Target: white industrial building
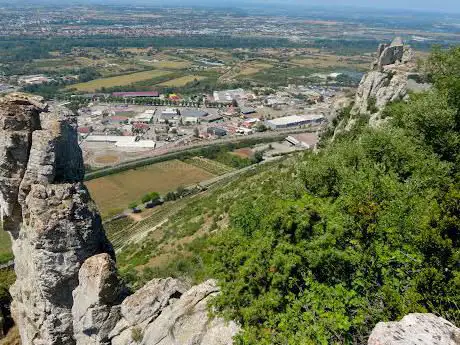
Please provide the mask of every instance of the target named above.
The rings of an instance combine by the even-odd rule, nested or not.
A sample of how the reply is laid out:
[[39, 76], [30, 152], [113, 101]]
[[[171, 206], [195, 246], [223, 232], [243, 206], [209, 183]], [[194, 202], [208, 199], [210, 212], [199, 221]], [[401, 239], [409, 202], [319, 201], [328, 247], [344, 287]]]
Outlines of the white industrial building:
[[233, 100], [237, 100], [242, 99], [246, 97], [246, 94], [244, 90], [244, 89], [239, 88], [241, 89], [228, 90], [220, 91], [214, 91], [213, 93], [213, 97], [216, 102], [232, 102]]
[[174, 108], [167, 108], [161, 112], [161, 117], [165, 119], [168, 119], [176, 117], [180, 115], [180, 113], [178, 109]]
[[140, 141], [128, 142], [123, 141], [119, 142], [116, 142], [115, 145], [116, 147], [125, 148], [149, 148], [154, 149], [156, 146], [156, 142], [155, 142], [151, 140], [138, 140]]
[[272, 129], [281, 129], [294, 127], [314, 125], [320, 124], [324, 119], [324, 115], [291, 115], [293, 116], [288, 116], [266, 121], [266, 125]]
[[132, 124], [133, 122], [149, 124], [153, 122], [153, 119], [155, 115], [156, 110], [154, 109], [150, 109], [152, 110], [146, 110], [144, 113], [136, 115], [135, 117], [131, 119]]
[[155, 148], [157, 144], [153, 141], [149, 140], [138, 140], [138, 137], [134, 136], [125, 136], [103, 135], [89, 135], [85, 140], [88, 142], [112, 143], [117, 147], [122, 148]]
[[182, 120], [184, 124], [190, 123], [191, 124], [197, 124], [199, 122], [199, 118], [195, 117], [184, 117], [186, 118], [182, 118], [184, 119]]

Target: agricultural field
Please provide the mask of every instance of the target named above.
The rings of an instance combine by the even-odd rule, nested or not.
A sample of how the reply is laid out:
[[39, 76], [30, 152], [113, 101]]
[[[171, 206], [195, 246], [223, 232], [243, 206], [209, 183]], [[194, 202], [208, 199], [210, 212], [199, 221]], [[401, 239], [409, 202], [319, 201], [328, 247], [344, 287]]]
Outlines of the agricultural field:
[[305, 56], [296, 58], [290, 61], [292, 63], [299, 66], [311, 68], [326, 68], [352, 68], [360, 70], [366, 70], [369, 68], [372, 58], [360, 56], [352, 56], [350, 57], [325, 54], [319, 54], [317, 55]]
[[254, 74], [266, 69], [273, 67], [271, 64], [260, 62], [255, 62], [257, 63], [253, 63], [245, 65], [241, 68], [239, 74], [238, 72], [238, 76], [246, 76]]
[[161, 61], [153, 62], [153, 66], [160, 69], [174, 69], [172, 70], [179, 69], [184, 69], [189, 67], [192, 66], [192, 63], [188, 61], [176, 60], [165, 60]]
[[188, 165], [189, 164], [196, 166], [209, 172], [215, 175], [221, 175], [234, 171], [235, 169], [219, 162], [202, 157], [194, 157], [185, 161]]
[[171, 72], [160, 70], [153, 70], [151, 71], [147, 71], [130, 74], [107, 78], [93, 80], [88, 82], [76, 84], [71, 86], [72, 89], [76, 89], [79, 91], [89, 92], [93, 92], [104, 87], [107, 88], [118, 86], [124, 86], [129, 85], [134, 83], [151, 79], [159, 77], [164, 76]]
[[133, 73], [145, 70], [145, 66], [134, 63], [127, 59], [115, 57], [109, 58], [100, 53], [92, 58], [81, 56], [67, 56], [63, 57], [57, 56], [51, 59], [37, 59], [28, 64], [28, 68], [38, 73], [55, 73], [57, 72], [75, 74], [75, 69], [88, 68], [92, 68], [96, 70], [104, 77]]
[[187, 84], [196, 80], [202, 80], [206, 79], [206, 77], [197, 75], [189, 75], [185, 76], [173, 79], [157, 84], [158, 86], [171, 87], [181, 87], [187, 85]]
[[143, 167], [89, 181], [86, 184], [91, 194], [103, 216], [107, 216], [117, 210], [124, 209], [132, 202], [138, 200], [144, 195], [149, 192], [157, 192], [161, 194], [176, 190], [178, 187], [192, 185], [215, 177], [215, 175], [205, 170], [178, 160], [172, 160]]

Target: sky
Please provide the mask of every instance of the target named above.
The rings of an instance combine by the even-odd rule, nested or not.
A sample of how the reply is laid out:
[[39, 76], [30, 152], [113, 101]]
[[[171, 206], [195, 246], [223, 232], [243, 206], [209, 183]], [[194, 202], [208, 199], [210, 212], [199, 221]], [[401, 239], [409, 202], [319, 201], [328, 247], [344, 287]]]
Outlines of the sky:
[[[455, 13], [460, 13], [460, 0], [383, 0], [227, 0], [222, 2], [214, 0], [133, 0], [140, 2], [165, 5], [172, 2], [175, 4], [186, 4], [207, 5], [211, 6], [219, 4], [229, 6], [251, 6], [252, 4], [263, 5], [271, 4], [283, 7], [287, 4], [291, 5], [312, 6], [325, 6], [333, 8], [337, 6], [344, 7], [359, 7], [368, 8], [391, 9], [410, 9], [420, 11], [450, 12]], [[125, 2], [130, 0], [113, 0]], [[104, 2], [104, 0], [95, 0], [100, 1]]]
[[[374, 8], [397, 9], [433, 10], [444, 12], [451, 11], [460, 12], [460, 0], [440, 0], [436, 1], [432, 0], [357, 0], [323, 0], [319, 1], [317, 0], [285, 0], [284, 3], [300, 4], [305, 5], [341, 6], [361, 7]], [[270, 1], [265, 1], [251, 0], [247, 2], [257, 2], [261, 3], [266, 2], [272, 2]], [[275, 0], [271, 0], [274, 2], [279, 2]]]
[[[233, 4], [238, 5], [242, 4], [246, 5], [256, 4], [260, 5], [267, 4], [285, 5], [285, 4], [306, 6], [355, 7], [386, 9], [410, 9], [420, 11], [426, 11], [447, 12], [460, 13], [460, 0], [384, 0], [301, 0], [248, 0], [244, 1], [240, 0], [228, 0], [223, 3], [229, 6]], [[210, 4], [214, 3], [218, 3], [218, 1], [198, 0], [182, 0], [181, 2], [187, 2], [199, 4], [202, 3]]]

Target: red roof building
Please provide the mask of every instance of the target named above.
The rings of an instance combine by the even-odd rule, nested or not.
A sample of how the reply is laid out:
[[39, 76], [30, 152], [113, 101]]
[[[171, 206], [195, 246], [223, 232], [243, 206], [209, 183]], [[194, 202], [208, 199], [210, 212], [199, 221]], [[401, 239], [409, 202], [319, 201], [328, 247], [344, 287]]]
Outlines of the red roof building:
[[137, 123], [133, 123], [132, 126], [133, 129], [141, 129], [146, 130], [150, 128], [151, 127], [147, 124], [138, 122]]
[[78, 127], [78, 133], [83, 134], [88, 134], [92, 132], [92, 127]]

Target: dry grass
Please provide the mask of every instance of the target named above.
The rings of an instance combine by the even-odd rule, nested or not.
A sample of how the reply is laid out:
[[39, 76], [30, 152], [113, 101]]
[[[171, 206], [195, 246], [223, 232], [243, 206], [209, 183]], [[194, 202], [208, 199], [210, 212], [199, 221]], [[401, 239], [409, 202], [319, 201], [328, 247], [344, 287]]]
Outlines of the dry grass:
[[214, 177], [214, 175], [204, 170], [177, 160], [159, 163], [109, 176], [104, 177], [87, 182], [87, 186], [91, 193], [103, 216], [107, 216], [113, 210], [127, 207], [129, 203], [139, 199], [147, 193], [155, 191], [164, 194], [170, 191], [176, 190], [179, 186], [185, 186], [194, 184]]
[[109, 88], [109, 87], [130, 85], [134, 83], [159, 77], [169, 74], [171, 72], [159, 70], [153, 70], [151, 71], [147, 71], [135, 73], [113, 77], [93, 80], [88, 82], [76, 84], [69, 87], [70, 88], [74, 88], [80, 91], [89, 92], [93, 92], [104, 87]]
[[189, 83], [194, 81], [195, 80], [203, 80], [207, 78], [203, 76], [193, 75], [188, 75], [186, 76], [185, 76], [166, 81], [162, 83], [158, 84], [158, 86], [175, 87], [180, 87], [184, 86]]
[[231, 153], [241, 158], [249, 158], [253, 156], [254, 155], [254, 151], [250, 148], [240, 148], [242, 149], [238, 149], [232, 152]]
[[94, 162], [97, 164], [104, 165], [113, 165], [118, 163], [119, 161], [119, 157], [114, 155], [102, 155], [94, 158]]
[[161, 69], [184, 69], [189, 67], [193, 64], [191, 62], [187, 61], [168, 60], [164, 60], [162, 61], [154, 62], [153, 65], [154, 66]]
[[18, 329], [16, 328], [18, 327], [15, 327], [11, 329], [6, 336], [6, 337], [0, 340], [0, 345], [20, 345], [21, 343]]
[[293, 63], [303, 67], [318, 68], [333, 68], [342, 67], [365, 68], [369, 68], [369, 66], [371, 59], [366, 57], [357, 56], [353, 57], [348, 57], [332, 55], [324, 54], [320, 55], [308, 57], [297, 58], [291, 61]]
[[268, 69], [274, 66], [264, 63], [251, 63], [253, 64], [248, 64], [244, 66], [243, 66], [238, 75], [241, 76], [245, 76], [254, 74], [259, 72], [265, 69]]

